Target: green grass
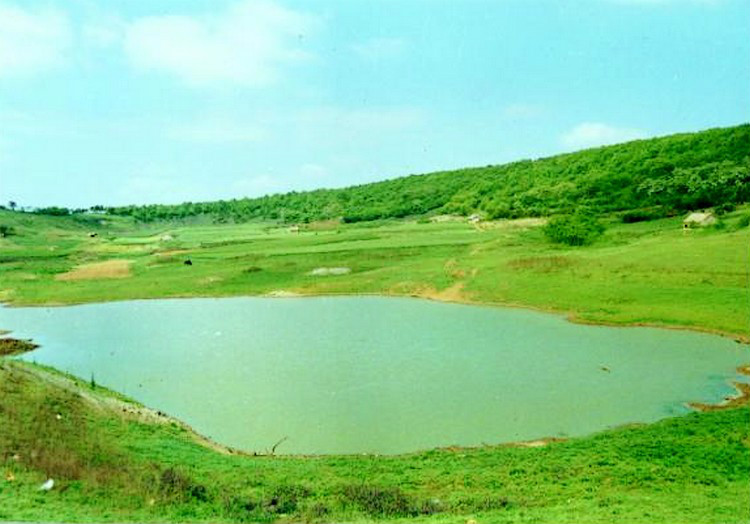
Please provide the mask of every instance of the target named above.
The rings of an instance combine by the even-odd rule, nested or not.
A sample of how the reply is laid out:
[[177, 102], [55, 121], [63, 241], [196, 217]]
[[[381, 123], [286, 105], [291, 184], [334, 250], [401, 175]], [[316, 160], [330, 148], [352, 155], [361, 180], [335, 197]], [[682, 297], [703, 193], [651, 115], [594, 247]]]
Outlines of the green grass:
[[[501, 446], [466, 449], [441, 449], [399, 456], [351, 456], [285, 457], [224, 455], [200, 445], [189, 431], [176, 423], [141, 422], [136, 415], [122, 413], [120, 396], [29, 363], [0, 362], [0, 412], [7, 423], [0, 426], [0, 464], [5, 478], [0, 479], [0, 519], [75, 521], [254, 521], [367, 522], [384, 519], [390, 522], [459, 522], [473, 517], [480, 522], [747, 522], [750, 516], [745, 497], [750, 486], [747, 464], [750, 459], [750, 413], [746, 407], [707, 413], [696, 413], [646, 426], [632, 426], [538, 448]], [[49, 476], [58, 482], [51, 492], [40, 492], [37, 487]]]

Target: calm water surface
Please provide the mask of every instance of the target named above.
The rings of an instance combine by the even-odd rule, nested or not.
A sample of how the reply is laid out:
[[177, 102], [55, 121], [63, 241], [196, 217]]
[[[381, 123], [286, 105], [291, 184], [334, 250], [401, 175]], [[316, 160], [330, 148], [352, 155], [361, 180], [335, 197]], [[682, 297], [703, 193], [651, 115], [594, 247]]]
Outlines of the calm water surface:
[[134, 301], [55, 308], [0, 308], [0, 326], [20, 338], [32, 338], [43, 347], [21, 358], [47, 364], [109, 387], [181, 419], [218, 442], [251, 451], [264, 451], [284, 436], [289, 438], [277, 448], [279, 453], [395, 453], [449, 445], [475, 445], [558, 436], [581, 435], [628, 422], [647, 422], [686, 412], [685, 401], [716, 402], [734, 391], [727, 381], [737, 379], [736, 366], [750, 362], [748, 347], [718, 336], [655, 329], [597, 327], [572, 324], [557, 316], [523, 310], [458, 305], [399, 298], [350, 297], [284, 299], [240, 298]]

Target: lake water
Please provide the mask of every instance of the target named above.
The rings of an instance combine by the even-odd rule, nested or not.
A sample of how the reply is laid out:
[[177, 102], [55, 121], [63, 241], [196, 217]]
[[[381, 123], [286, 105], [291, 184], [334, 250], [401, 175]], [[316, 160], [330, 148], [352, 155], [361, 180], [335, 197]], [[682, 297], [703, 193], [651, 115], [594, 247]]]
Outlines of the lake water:
[[133, 301], [54, 308], [0, 308], [0, 326], [19, 338], [32, 338], [43, 347], [21, 358], [47, 364], [123, 393], [182, 420], [218, 442], [249, 451], [264, 451], [286, 436], [276, 453], [397, 453], [450, 445], [477, 445], [534, 439], [547, 436], [577, 436], [629, 422], [648, 422], [687, 411], [685, 402], [716, 402], [734, 391], [728, 381], [737, 379], [736, 366], [750, 362], [748, 347], [717, 336], [659, 329], [598, 327], [572, 324], [558, 316], [524, 310], [447, 304], [413, 299], [366, 297], [326, 297], [290, 299], [240, 298]]

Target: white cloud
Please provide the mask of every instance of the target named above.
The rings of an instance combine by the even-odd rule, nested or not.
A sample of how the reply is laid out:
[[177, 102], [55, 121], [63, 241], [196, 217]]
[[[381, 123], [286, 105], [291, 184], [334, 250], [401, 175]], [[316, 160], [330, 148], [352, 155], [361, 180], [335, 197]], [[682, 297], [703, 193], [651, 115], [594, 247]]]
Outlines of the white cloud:
[[145, 17], [130, 24], [126, 27], [124, 43], [126, 53], [134, 65], [145, 70], [158, 70], [173, 74], [190, 85], [200, 87], [221, 85], [262, 86], [276, 82], [282, 65], [306, 60], [311, 56], [300, 49], [300, 41], [317, 26], [317, 19], [307, 14], [291, 10], [266, 0], [246, 0], [234, 5], [222, 13], [199, 16], [170, 15]]
[[620, 127], [616, 127], [601, 123], [595, 122], [585, 122], [574, 127], [562, 135], [561, 140], [561, 144], [568, 149], [581, 149], [629, 141], [646, 137], [647, 133], [640, 129]]
[[394, 57], [402, 54], [406, 47], [406, 42], [400, 38], [373, 38], [350, 46], [356, 54], [365, 59], [374, 60]]
[[0, 77], [12, 77], [27, 76], [43, 72], [61, 66], [65, 61], [67, 53], [72, 42], [72, 31], [67, 17], [59, 11], [47, 8], [34, 10], [18, 7], [8, 4], [0, 4]]
[[211, 144], [253, 142], [261, 141], [265, 137], [265, 133], [260, 127], [224, 119], [209, 119], [186, 124], [177, 125], [168, 129], [166, 134], [168, 138], [180, 141]]

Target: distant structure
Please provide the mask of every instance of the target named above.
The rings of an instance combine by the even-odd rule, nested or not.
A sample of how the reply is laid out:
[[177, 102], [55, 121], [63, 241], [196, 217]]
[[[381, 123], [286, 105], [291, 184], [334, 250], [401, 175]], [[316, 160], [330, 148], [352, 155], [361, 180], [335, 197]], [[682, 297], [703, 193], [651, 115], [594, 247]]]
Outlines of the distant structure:
[[288, 232], [293, 233], [298, 233], [300, 232], [300, 228], [299, 225], [294, 225], [288, 228]]
[[468, 221], [471, 223], [477, 223], [481, 221], [481, 216], [478, 214], [473, 214], [468, 217]]
[[683, 228], [685, 229], [693, 227], [702, 227], [709, 226], [716, 223], [716, 219], [712, 212], [691, 212], [683, 221]]

